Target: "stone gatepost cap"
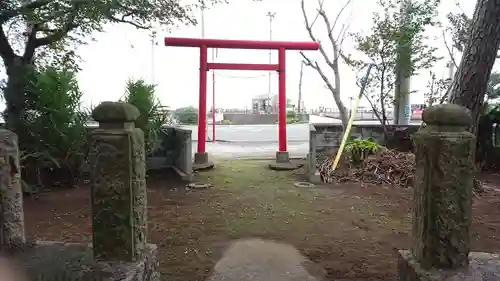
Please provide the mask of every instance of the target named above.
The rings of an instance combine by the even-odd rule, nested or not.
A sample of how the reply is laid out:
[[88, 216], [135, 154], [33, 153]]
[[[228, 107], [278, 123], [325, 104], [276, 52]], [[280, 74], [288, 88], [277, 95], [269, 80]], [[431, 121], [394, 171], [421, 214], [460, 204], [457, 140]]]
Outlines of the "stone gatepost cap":
[[469, 110], [462, 106], [454, 104], [441, 104], [439, 105], [432, 106], [424, 110], [422, 117], [422, 119], [425, 123], [430, 125], [468, 127], [472, 122], [472, 118]]
[[113, 102], [107, 101], [99, 104], [92, 112], [92, 116], [96, 122], [115, 123], [129, 123], [133, 122], [139, 118], [140, 114], [139, 110], [134, 106], [128, 103], [120, 102]]

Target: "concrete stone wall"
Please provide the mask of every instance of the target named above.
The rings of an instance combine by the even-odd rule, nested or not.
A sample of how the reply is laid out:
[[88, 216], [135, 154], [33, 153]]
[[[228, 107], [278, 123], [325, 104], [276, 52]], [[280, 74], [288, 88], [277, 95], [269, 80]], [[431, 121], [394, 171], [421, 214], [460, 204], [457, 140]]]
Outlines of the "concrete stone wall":
[[[148, 154], [146, 158], [147, 170], [156, 170], [168, 168], [173, 168], [180, 176], [184, 180], [190, 181], [192, 177], [192, 132], [193, 131], [171, 126], [164, 126], [159, 136], [159, 140], [153, 148], [153, 151]], [[83, 174], [82, 177], [88, 180], [90, 168], [88, 163], [83, 163], [81, 169]], [[89, 126], [89, 133], [98, 128], [95, 126]]]
[[274, 124], [278, 122], [278, 115], [276, 114], [259, 114], [231, 113], [225, 113], [223, 114], [223, 118], [224, 120], [228, 120], [234, 125], [247, 125], [268, 124]]
[[[413, 146], [410, 136], [420, 128], [420, 124], [400, 125], [387, 125], [388, 139], [384, 138], [384, 128], [379, 124], [354, 124], [351, 130], [351, 137], [358, 138], [358, 137], [365, 138], [372, 137], [376, 142], [384, 145], [387, 147], [404, 151], [411, 151]], [[309, 177], [317, 173], [316, 168], [317, 162], [322, 160], [322, 156], [330, 155], [339, 148], [343, 135], [343, 127], [339, 124], [310, 124], [310, 139], [308, 159], [308, 163]]]
[[[248, 125], [271, 124], [278, 124], [278, 113], [268, 114], [264, 114], [242, 113], [223, 113], [223, 119], [230, 121], [232, 125]], [[302, 122], [309, 122], [309, 114], [299, 114], [298, 119]]]
[[[382, 126], [377, 124], [371, 124], [367, 125], [353, 125], [350, 136], [358, 139], [358, 137], [365, 138], [371, 137], [378, 143], [394, 148], [403, 148], [401, 142], [407, 142], [412, 134], [417, 131], [420, 125], [391, 125], [387, 126], [389, 139], [384, 139], [384, 130]], [[317, 152], [330, 152], [336, 150], [340, 145], [343, 135], [343, 128], [341, 125], [333, 124], [311, 124], [310, 129], [310, 140], [315, 139], [315, 142], [310, 142], [310, 152], [313, 145]]]
[[192, 175], [192, 131], [176, 127], [169, 126], [165, 126], [161, 132], [158, 142], [151, 153], [148, 158], [148, 169], [155, 169], [172, 168], [180, 175], [183, 180], [191, 181]]

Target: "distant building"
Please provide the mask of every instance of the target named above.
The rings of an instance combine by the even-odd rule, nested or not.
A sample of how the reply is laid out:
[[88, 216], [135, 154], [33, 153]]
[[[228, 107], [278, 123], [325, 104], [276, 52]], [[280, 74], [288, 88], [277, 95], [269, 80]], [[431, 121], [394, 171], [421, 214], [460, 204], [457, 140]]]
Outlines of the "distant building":
[[[261, 95], [257, 95], [252, 98], [252, 112], [256, 114], [259, 113], [278, 113], [279, 109], [279, 99], [278, 95], [273, 95], [269, 96], [266, 94]], [[287, 98], [287, 104], [286, 106], [287, 110], [295, 110], [297, 109], [296, 105], [292, 103], [292, 99]]]
[[264, 95], [258, 95], [253, 97], [252, 100], [252, 109], [253, 113], [257, 114], [258, 113], [271, 113], [272, 111], [271, 105], [271, 101], [270, 97], [266, 94], [262, 94]]

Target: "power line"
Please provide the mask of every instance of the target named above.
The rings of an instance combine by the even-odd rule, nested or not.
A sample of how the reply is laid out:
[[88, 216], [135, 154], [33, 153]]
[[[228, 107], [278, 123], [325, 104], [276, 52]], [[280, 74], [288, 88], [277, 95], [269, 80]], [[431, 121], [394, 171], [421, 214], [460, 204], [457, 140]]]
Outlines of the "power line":
[[158, 43], [157, 44], [156, 38], [157, 32], [153, 30], [151, 34], [150, 33], [151, 39], [151, 80], [152, 84], [156, 84], [155, 75], [155, 47]]
[[[273, 20], [275, 17], [276, 13], [274, 12], [269, 11], [267, 14], [267, 15], [269, 18], [269, 40], [272, 41], [272, 24]], [[271, 93], [271, 73], [269, 73], [268, 76], [268, 96], [270, 99]], [[269, 64], [271, 64], [272, 54], [272, 50], [269, 50]]]
[[216, 72], [215, 75], [227, 78], [238, 79], [255, 79], [267, 76], [269, 74], [265, 74], [253, 76], [239, 76], [227, 75]]

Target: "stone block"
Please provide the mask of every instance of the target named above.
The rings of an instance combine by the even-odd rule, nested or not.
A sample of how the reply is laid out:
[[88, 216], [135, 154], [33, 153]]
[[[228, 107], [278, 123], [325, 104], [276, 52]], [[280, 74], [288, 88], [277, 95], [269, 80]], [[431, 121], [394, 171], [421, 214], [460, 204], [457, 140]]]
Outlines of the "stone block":
[[96, 122], [103, 123], [129, 123], [133, 122], [139, 118], [140, 114], [139, 110], [134, 106], [130, 104], [122, 102], [113, 102], [107, 101], [103, 102], [92, 111], [92, 116]]
[[160, 281], [160, 276], [158, 262], [158, 248], [154, 245], [148, 244], [145, 248], [144, 255], [136, 261], [94, 261], [93, 256], [92, 249], [89, 244], [83, 243], [71, 243], [47, 241], [38, 241], [30, 247], [21, 252], [17, 252], [11, 257], [26, 275], [26, 280], [55, 281], [125, 281]]
[[276, 162], [279, 163], [286, 163], [290, 162], [290, 157], [288, 152], [286, 151], [279, 151], [277, 152], [276, 153]]
[[87, 275], [88, 276], [85, 281], [154, 281], [160, 281], [159, 263], [158, 256], [158, 248], [154, 245], [148, 244], [145, 249], [144, 253], [139, 260], [131, 262], [126, 262], [120, 261], [116, 262], [101, 262], [95, 263]]
[[469, 260], [468, 264], [466, 267], [458, 269], [438, 269], [434, 268], [426, 269], [413, 257], [410, 251], [404, 250], [400, 250], [398, 257], [398, 281], [500, 281], [500, 260], [498, 254], [494, 254], [477, 252], [471, 252], [468, 258]]
[[26, 242], [24, 222], [23, 199], [23, 193], [21, 183], [21, 173], [18, 143], [18, 138], [16, 134], [11, 131], [4, 129], [0, 129], [0, 191], [2, 195], [0, 198], [0, 227], [1, 231], [0, 236], [0, 246], [5, 249], [16, 249], [23, 248]]
[[207, 163], [209, 159], [208, 158], [208, 153], [206, 152], [196, 152], [194, 156], [194, 164], [203, 164]]
[[[474, 164], [475, 140], [474, 136], [465, 130], [468, 124], [464, 123], [458, 124], [455, 120], [469, 120], [467, 109], [454, 105], [446, 107], [440, 106], [438, 111], [431, 108], [431, 113], [424, 112], [423, 117], [427, 125], [414, 134], [416, 166], [414, 190], [414, 201], [412, 253], [421, 265], [425, 268], [459, 268], [467, 266], [470, 247], [470, 228], [472, 220], [472, 197], [473, 181], [475, 169]], [[432, 114], [449, 114], [453, 116], [460, 116], [456, 111], [461, 112], [465, 117], [457, 117], [452, 123], [445, 126], [434, 121], [449, 118], [446, 116], [436, 117]]]
[[[113, 109], [115, 114], [110, 115], [109, 119], [101, 118], [99, 123], [117, 124], [110, 127], [100, 127], [91, 133], [90, 146], [91, 186], [93, 239], [94, 259], [104, 261], [135, 261], [140, 259], [146, 245], [147, 225], [147, 214], [146, 168], [144, 136], [142, 130], [135, 128], [129, 116], [135, 116], [133, 110], [129, 110], [129, 105], [121, 103], [104, 103], [96, 108], [94, 115], [102, 114], [106, 117], [108, 113], [104, 110], [107, 106]], [[116, 109], [121, 106], [125, 108], [121, 110]], [[130, 122], [128, 126], [124, 126], [125, 122]], [[118, 125], [120, 117], [122, 124]], [[129, 114], [125, 112], [133, 111]]]
[[207, 152], [196, 152], [194, 155], [194, 162], [192, 165], [192, 170], [196, 171], [207, 170], [211, 169], [215, 167], [215, 163], [209, 160], [209, 156]]

